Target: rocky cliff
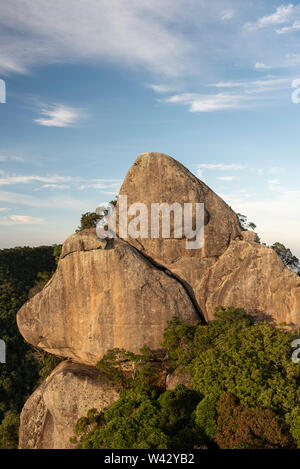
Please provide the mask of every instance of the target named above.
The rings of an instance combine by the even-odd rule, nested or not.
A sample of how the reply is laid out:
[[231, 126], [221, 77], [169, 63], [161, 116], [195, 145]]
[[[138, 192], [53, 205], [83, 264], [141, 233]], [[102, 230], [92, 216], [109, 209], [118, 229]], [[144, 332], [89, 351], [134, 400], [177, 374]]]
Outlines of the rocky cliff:
[[[122, 348], [137, 353], [144, 344], [155, 350], [159, 349], [164, 329], [169, 319], [176, 315], [185, 323], [213, 320], [215, 307], [220, 305], [242, 307], [254, 315], [265, 318], [276, 325], [284, 322], [291, 326], [300, 325], [300, 278], [288, 270], [274, 251], [260, 244], [256, 235], [241, 229], [237, 216], [223, 200], [179, 163], [167, 155], [156, 153], [146, 153], [139, 156], [128, 173], [120, 190], [120, 195], [126, 195], [128, 205], [142, 202], [150, 209], [151, 203], [204, 203], [204, 244], [201, 249], [187, 250], [185, 236], [177, 238], [133, 239], [127, 236], [123, 239], [101, 240], [97, 237], [95, 228], [70, 236], [65, 242], [56, 272], [45, 288], [22, 307], [17, 316], [19, 330], [28, 342], [51, 353], [70, 358], [82, 364], [71, 369], [69, 364], [61, 365], [27, 401], [22, 414], [20, 447], [67, 447], [68, 443], [59, 436], [63, 430], [67, 436], [75, 420], [92, 407], [102, 408], [117, 397], [111, 390], [105, 398], [100, 384], [79, 366], [93, 365], [111, 348]], [[64, 397], [75, 392], [74, 408]], [[85, 373], [86, 378], [79, 377], [80, 372]], [[117, 221], [117, 234], [121, 235]], [[116, 205], [119, 210], [120, 196]]]
[[74, 429], [77, 419], [87, 414], [89, 409], [96, 408], [99, 412], [120, 398], [117, 392], [99, 379], [99, 374], [96, 368], [66, 361], [59, 365], [45, 381], [35, 391], [26, 402], [21, 414], [19, 445], [21, 449], [71, 449], [75, 447], [69, 441], [74, 435]]

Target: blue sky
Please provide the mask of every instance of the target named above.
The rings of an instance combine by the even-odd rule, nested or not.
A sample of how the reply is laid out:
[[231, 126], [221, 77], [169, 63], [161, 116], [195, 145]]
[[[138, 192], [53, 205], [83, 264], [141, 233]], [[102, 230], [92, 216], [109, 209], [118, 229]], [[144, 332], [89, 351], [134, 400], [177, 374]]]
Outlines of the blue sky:
[[164, 152], [176, 158], [202, 179], [229, 203], [235, 211], [243, 213], [258, 226], [257, 230], [264, 242], [282, 241], [300, 257], [300, 141], [300, 2], [229, 0], [63, 0], [11, 0], [0, 4], [0, 78], [6, 81], [6, 103], [0, 103], [0, 248], [62, 242], [78, 225], [81, 213], [93, 210], [117, 194], [123, 178], [138, 154], [148, 151]]

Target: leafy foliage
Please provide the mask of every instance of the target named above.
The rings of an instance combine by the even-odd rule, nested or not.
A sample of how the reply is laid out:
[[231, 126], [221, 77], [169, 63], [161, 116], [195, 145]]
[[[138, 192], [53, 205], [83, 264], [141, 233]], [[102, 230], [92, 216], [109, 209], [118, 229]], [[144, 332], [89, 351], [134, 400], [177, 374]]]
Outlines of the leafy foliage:
[[285, 426], [281, 424], [273, 411], [269, 409], [255, 408], [248, 408], [236, 403], [234, 399], [230, 394], [224, 393], [221, 397], [217, 405], [218, 421], [218, 432], [216, 436], [216, 442], [221, 449], [265, 449], [288, 448], [292, 445], [292, 440]]
[[76, 233], [80, 232], [80, 231], [91, 228], [95, 228], [97, 224], [102, 218], [103, 217], [95, 212], [87, 212], [83, 214], [82, 214], [80, 222], [80, 224], [76, 230]]
[[[164, 448], [173, 449], [203, 447], [238, 448], [287, 448], [300, 447], [300, 365], [291, 361], [291, 343], [300, 331], [290, 332], [274, 328], [265, 322], [256, 322], [242, 309], [218, 307], [216, 311], [216, 318], [207, 325], [185, 325], [177, 318], [171, 319], [164, 334], [163, 345], [167, 350], [169, 359], [168, 366], [169, 372], [175, 369], [185, 370], [192, 375], [192, 390], [180, 384], [172, 391], [164, 391], [151, 381], [151, 350], [137, 357], [127, 353], [127, 358], [134, 361], [136, 366], [143, 356], [142, 363], [134, 379], [125, 376], [120, 365], [120, 351], [110, 353], [102, 362], [102, 371], [111, 372], [109, 366], [103, 368], [103, 363], [118, 370], [123, 380], [121, 398], [114, 404], [99, 414], [95, 409], [89, 415], [78, 421], [76, 432], [80, 448], [146, 448], [155, 449]], [[123, 352], [123, 362], [127, 352]]]
[[62, 244], [59, 244], [54, 247], [53, 253], [56, 263], [57, 264], [59, 260], [62, 250]]
[[255, 230], [256, 228], [256, 224], [253, 222], [248, 222], [247, 216], [243, 215], [244, 214], [237, 213], [238, 218], [242, 229], [245, 230], [250, 230], [248, 229]]
[[[182, 385], [177, 386], [175, 390], [163, 392], [155, 382], [157, 373], [151, 362], [152, 358], [149, 349], [144, 348], [139, 355], [129, 354], [125, 357], [132, 360], [136, 374], [130, 378], [123, 376], [123, 382], [124, 386], [121, 392], [121, 398], [114, 404], [99, 415], [95, 409], [91, 409], [87, 416], [78, 420], [75, 429], [80, 449], [93, 448], [128, 449], [132, 448], [141, 449], [191, 448], [202, 443], [201, 437], [194, 420], [194, 410], [200, 399], [199, 393], [187, 389]], [[112, 356], [117, 357], [115, 367], [117, 366], [120, 375], [124, 372], [119, 368], [120, 352], [111, 351], [98, 368], [103, 371], [103, 363], [113, 363]], [[106, 366], [105, 372], [109, 371]]]
[[192, 387], [205, 397], [196, 410], [196, 420], [206, 436], [213, 440], [216, 434], [216, 404], [223, 393], [229, 393], [245, 407], [250, 408], [268, 409], [274, 413], [281, 423], [286, 422], [290, 424], [290, 430], [299, 445], [299, 434], [297, 427], [300, 415], [294, 410], [299, 408], [300, 394], [299, 390], [300, 376], [300, 365], [292, 363], [291, 356], [291, 341], [299, 335], [299, 331], [287, 332], [273, 327], [265, 322], [254, 322], [251, 317], [242, 310], [231, 308], [218, 308], [216, 312], [217, 319], [211, 322], [206, 326], [183, 326], [188, 328], [188, 343], [182, 336], [182, 330], [177, 322], [171, 321], [165, 333], [164, 344], [168, 343], [171, 348], [170, 358], [173, 368], [181, 364], [182, 360], [180, 354], [181, 344], [189, 348], [190, 359], [186, 364], [192, 375]]
[[[0, 338], [6, 342], [6, 363], [0, 365], [0, 423], [0, 437], [3, 447], [11, 447], [17, 442], [17, 417], [26, 399], [30, 395], [40, 379], [40, 370], [44, 368], [45, 361], [50, 360], [49, 354], [38, 354], [35, 349], [25, 342], [19, 332], [16, 322], [16, 313], [27, 299], [30, 291], [35, 287], [39, 291], [52, 275], [56, 268], [55, 259], [53, 255], [53, 246], [43, 246], [35, 248], [26, 247], [0, 250]], [[46, 374], [45, 369], [42, 375]]]
[[10, 411], [6, 413], [6, 414], [0, 426], [0, 449], [16, 449], [18, 446], [18, 440], [19, 420], [19, 416], [15, 411]]

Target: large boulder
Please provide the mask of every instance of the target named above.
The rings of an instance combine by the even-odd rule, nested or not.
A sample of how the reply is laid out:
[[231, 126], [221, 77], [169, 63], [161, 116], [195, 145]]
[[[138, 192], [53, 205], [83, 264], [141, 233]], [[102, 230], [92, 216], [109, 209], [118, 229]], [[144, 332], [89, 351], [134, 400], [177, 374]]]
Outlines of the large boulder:
[[19, 449], [71, 449], [75, 446], [70, 442], [70, 438], [74, 436], [74, 429], [76, 421], [81, 417], [86, 415], [89, 409], [95, 408], [100, 412], [105, 408], [113, 404], [119, 397], [118, 392], [106, 383], [102, 383], [99, 377], [99, 373], [96, 368], [66, 361], [60, 364], [44, 382], [37, 388], [24, 405], [21, 415], [20, 423], [19, 444]]
[[199, 319], [198, 313], [188, 292], [184, 285], [169, 273], [157, 267], [132, 246], [121, 240], [116, 239], [107, 244], [97, 238], [95, 228], [71, 236], [64, 244], [56, 273], [41, 292], [24, 304], [17, 315], [18, 326], [21, 333], [28, 342], [49, 352], [64, 357], [68, 357], [87, 364], [95, 364], [109, 349], [122, 348], [136, 353], [145, 345], [155, 350], [159, 350], [164, 330], [168, 321], [175, 315], [180, 317], [185, 323], [193, 323]]
[[[274, 251], [260, 244], [256, 233], [242, 230], [237, 216], [229, 206], [209, 188], [178, 162], [169, 156], [158, 153], [143, 153], [137, 159], [126, 175], [119, 195], [127, 196], [127, 206], [140, 201], [146, 205], [150, 214], [152, 203], [193, 203], [203, 202], [205, 208], [204, 245], [202, 249], [186, 249], [186, 239], [143, 238], [133, 239], [127, 236], [126, 240], [143, 253], [169, 270], [188, 286], [191, 295], [195, 298], [198, 309], [206, 321], [213, 319], [216, 306], [220, 305], [242, 307], [254, 314], [267, 319], [275, 324], [285, 323], [300, 326], [300, 278], [287, 269]], [[134, 216], [128, 216], [128, 224]], [[117, 210], [120, 206], [119, 198], [117, 204]], [[148, 225], [152, 222], [149, 216]]]
[[107, 239], [102, 240], [97, 237], [95, 229], [86, 230], [69, 237], [64, 244], [56, 273], [42, 291], [36, 295], [22, 307], [17, 316], [18, 326], [25, 339], [32, 344], [56, 355], [72, 358], [85, 364], [94, 364], [111, 348], [122, 348], [135, 352], [145, 345], [153, 349], [159, 349], [164, 329], [168, 320], [177, 314], [184, 322], [193, 323], [199, 319], [208, 321], [214, 318], [214, 310], [218, 305], [243, 307], [250, 312], [263, 316], [276, 324], [300, 325], [299, 277], [287, 269], [273, 250], [261, 245], [255, 233], [241, 230], [237, 217], [230, 207], [179, 163], [168, 156], [155, 153], [147, 153], [139, 156], [125, 178], [120, 194], [127, 195], [127, 205], [142, 201], [150, 210], [151, 202], [205, 203], [205, 243], [202, 249], [186, 250], [185, 239]]
[[199, 279], [193, 284], [196, 295], [208, 320], [214, 319], [215, 306], [231, 306], [243, 308], [259, 319], [265, 319], [275, 325], [285, 324], [292, 327], [300, 325], [300, 277], [286, 268], [279, 256], [272, 249], [253, 241], [254, 237], [249, 241], [250, 236], [245, 233], [245, 240], [232, 241], [228, 248], [208, 270], [206, 275]]
[[[120, 196], [127, 196], [127, 203], [128, 207], [136, 203], [142, 203], [146, 205], [148, 212], [149, 237], [133, 239], [128, 236], [126, 240], [156, 260], [164, 265], [170, 265], [180, 258], [206, 258], [218, 257], [226, 250], [231, 240], [240, 236], [241, 232], [240, 224], [236, 213], [217, 195], [206, 185], [181, 164], [170, 156], [159, 153], [143, 153], [136, 160], [128, 172], [121, 187], [116, 207], [118, 215], [120, 206]], [[203, 203], [205, 212], [204, 219], [204, 246], [200, 249], [187, 249], [184, 233], [181, 239], [167, 238], [160, 237], [156, 239], [150, 238], [151, 216], [151, 207], [152, 203], [166, 203], [171, 205], [178, 202], [183, 209], [185, 203], [192, 203], [194, 208], [196, 203]], [[132, 214], [128, 219], [128, 225], [134, 217]], [[175, 225], [171, 223], [171, 236]]]

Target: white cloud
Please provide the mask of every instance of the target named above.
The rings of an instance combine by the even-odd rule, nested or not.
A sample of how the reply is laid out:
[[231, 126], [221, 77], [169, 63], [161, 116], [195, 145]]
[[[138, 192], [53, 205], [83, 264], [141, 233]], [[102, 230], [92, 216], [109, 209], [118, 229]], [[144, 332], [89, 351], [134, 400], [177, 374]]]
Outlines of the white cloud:
[[74, 180], [74, 178], [66, 176], [52, 175], [47, 176], [29, 175], [7, 175], [0, 178], [0, 185], [11, 185], [26, 184], [30, 184], [36, 182], [41, 182], [47, 184], [53, 184], [65, 182], [69, 182]]
[[234, 15], [234, 12], [232, 11], [227, 11], [222, 13], [221, 18], [222, 21], [226, 21], [232, 19]]
[[265, 28], [274, 25], [278, 25], [286, 23], [290, 20], [294, 11], [294, 5], [290, 4], [286, 5], [283, 4], [277, 7], [275, 12], [269, 15], [264, 16], [259, 19], [253, 23], [248, 23], [245, 25], [247, 30], [255, 30]]
[[240, 88], [244, 89], [248, 92], [254, 93], [258, 93], [264, 91], [268, 91], [268, 90], [272, 91], [280, 89], [284, 89], [291, 86], [291, 79], [288, 77], [267, 77], [259, 80], [230, 81], [220, 82], [214, 84], [210, 84], [209, 86], [219, 88]]
[[214, 87], [218, 89], [224, 89], [224, 91], [216, 94], [206, 93], [183, 93], [161, 98], [157, 101], [162, 102], [188, 106], [190, 112], [209, 112], [242, 109], [249, 109], [272, 104], [283, 96], [287, 99], [286, 92], [290, 92], [291, 78], [285, 77], [267, 77], [259, 80], [251, 80], [223, 81], [207, 85], [210, 87]]
[[74, 197], [60, 197], [54, 196], [50, 198], [46, 199], [29, 195], [22, 193], [7, 191], [0, 191], [0, 202], [8, 203], [19, 206], [24, 206], [46, 208], [53, 208], [73, 210], [77, 211], [81, 211], [86, 209], [87, 205], [82, 199], [78, 200]]
[[146, 85], [150, 88], [156, 93], [161, 94], [161, 93], [165, 93], [174, 92], [174, 87], [173, 87], [169, 85], [161, 84], [162, 85], [149, 84], [151, 85]]
[[294, 21], [294, 23], [289, 26], [286, 26], [276, 30], [277, 34], [282, 35], [280, 34], [285, 34], [291, 32], [296, 31], [300, 29], [300, 21]]
[[[266, 35], [254, 35], [249, 42], [249, 35], [245, 33], [244, 24], [258, 10], [252, 0], [228, 0], [224, 8], [224, 0], [217, 0], [213, 2], [189, 0], [151, 0], [144, 2], [137, 0], [120, 0], [116, 3], [109, 0], [63, 0], [34, 0], [12, 0], [0, 3], [0, 42], [4, 52], [0, 52], [0, 73], [11, 72], [29, 73], [33, 67], [59, 63], [78, 63], [107, 64], [116, 63], [120, 66], [126, 66], [128, 71], [143, 70], [143, 82], [146, 69], [154, 93], [174, 93], [179, 89], [184, 91], [179, 95], [182, 103], [186, 102], [192, 112], [206, 112], [253, 107], [256, 103], [266, 105], [280, 100], [280, 95], [262, 101], [258, 96], [246, 97], [253, 91], [244, 89], [243, 94], [223, 93], [212, 95], [203, 92], [208, 77], [220, 77], [228, 75], [228, 63], [233, 76], [240, 65], [250, 71], [258, 57], [264, 57], [263, 61], [257, 63], [259, 67], [268, 64], [273, 68], [293, 65], [284, 56], [291, 46], [285, 42], [282, 36], [274, 35], [271, 42]], [[66, 107], [55, 109], [44, 106], [41, 115], [35, 120], [39, 125], [64, 127], [75, 124], [83, 117], [80, 110]], [[251, 23], [253, 29], [265, 28], [269, 25], [288, 26], [295, 20], [300, 8], [291, 4], [282, 4], [265, 16]], [[260, 93], [266, 92], [270, 85], [266, 84], [264, 89], [260, 84]], [[261, 3], [263, 9], [270, 8], [265, 0]], [[231, 87], [243, 86], [236, 82]], [[221, 88], [226, 86], [220, 82]], [[189, 93], [190, 89], [197, 93]]]
[[260, 70], [270, 69], [271, 67], [262, 62], [256, 62], [254, 68]]
[[64, 190], [66, 189], [70, 189], [71, 187], [70, 185], [60, 184], [45, 184], [41, 186], [41, 188], [50, 189], [60, 189]]
[[0, 25], [4, 26], [0, 35], [3, 53], [0, 57], [0, 70], [24, 73], [33, 66], [52, 63], [108, 61], [122, 63], [130, 66], [140, 65], [154, 72], [158, 71], [168, 75], [176, 75], [179, 69], [184, 69], [187, 55], [193, 46], [176, 27], [178, 22], [189, 15], [189, 11], [194, 9], [193, 5], [182, 5], [181, 0], [171, 0], [142, 2], [138, 0], [120, 0], [116, 2], [109, 0], [89, 0], [85, 1], [71, 0], [34, 0], [10, 0], [9, 4], [5, 2], [0, 2]]
[[24, 225], [24, 224], [28, 225], [37, 224], [41, 224], [45, 223], [45, 219], [41, 218], [37, 218], [29, 216], [23, 215], [11, 215], [7, 217], [0, 218], [0, 225], [4, 226], [19, 225]]
[[[122, 179], [92, 179], [88, 180], [83, 178], [69, 176], [51, 175], [15, 175], [5, 174], [4, 171], [0, 171], [0, 186], [9, 186], [28, 185], [32, 185], [32, 191], [37, 192], [35, 191], [49, 190], [53, 191], [58, 190], [68, 190], [70, 189], [84, 191], [84, 190], [93, 189], [99, 192], [106, 193], [110, 195], [117, 195], [122, 183]], [[11, 201], [10, 197], [8, 201]]]
[[103, 190], [111, 189], [115, 189], [114, 193], [115, 192], [118, 192], [121, 186], [122, 182], [122, 180], [103, 180], [101, 181], [96, 181], [88, 183], [80, 184], [78, 187], [79, 190], [92, 189], [101, 189], [99, 190], [105, 189]]
[[80, 109], [65, 106], [61, 104], [57, 104], [55, 105], [43, 108], [40, 112], [43, 117], [38, 118], [33, 120], [38, 124], [43, 126], [54, 127], [69, 127], [74, 125], [78, 123], [78, 121], [86, 116], [85, 112]]
[[189, 112], [210, 112], [223, 110], [236, 109], [242, 107], [243, 96], [225, 93], [211, 94], [183, 93], [184, 94], [179, 94], [168, 97], [160, 100], [167, 103], [180, 104], [189, 106]]
[[22, 162], [25, 160], [21, 157], [15, 156], [1, 155], [0, 156], [0, 162]]

